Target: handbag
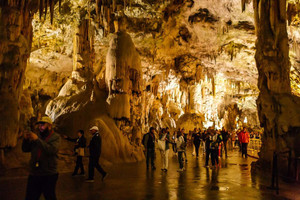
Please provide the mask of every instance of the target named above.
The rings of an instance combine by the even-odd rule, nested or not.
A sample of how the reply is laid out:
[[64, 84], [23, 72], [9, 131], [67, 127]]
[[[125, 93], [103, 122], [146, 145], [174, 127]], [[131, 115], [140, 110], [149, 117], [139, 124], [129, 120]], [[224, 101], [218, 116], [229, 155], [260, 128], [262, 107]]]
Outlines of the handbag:
[[165, 151], [166, 147], [166, 143], [165, 138], [166, 138], [166, 134], [161, 138], [163, 139], [158, 140], [158, 149], [162, 151]]

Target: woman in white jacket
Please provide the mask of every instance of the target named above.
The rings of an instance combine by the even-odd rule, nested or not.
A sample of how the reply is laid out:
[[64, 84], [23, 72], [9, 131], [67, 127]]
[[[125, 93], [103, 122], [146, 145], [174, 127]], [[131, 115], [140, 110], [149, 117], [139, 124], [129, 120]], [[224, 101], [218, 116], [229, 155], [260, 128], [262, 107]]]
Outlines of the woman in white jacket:
[[169, 132], [165, 129], [163, 128], [159, 135], [159, 140], [165, 142], [165, 148], [160, 150], [162, 163], [163, 165], [161, 170], [167, 172], [168, 166], [168, 159], [169, 149], [170, 137]]

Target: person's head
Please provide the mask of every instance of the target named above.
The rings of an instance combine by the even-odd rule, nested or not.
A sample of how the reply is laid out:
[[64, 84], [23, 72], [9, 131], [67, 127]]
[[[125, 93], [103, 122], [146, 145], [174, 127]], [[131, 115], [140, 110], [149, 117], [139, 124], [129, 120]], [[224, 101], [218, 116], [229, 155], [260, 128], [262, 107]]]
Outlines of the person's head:
[[82, 130], [78, 130], [78, 131], [77, 133], [78, 137], [82, 137], [84, 135], [84, 131]]
[[222, 131], [225, 131], [225, 127], [222, 127]]
[[161, 133], [164, 133], [162, 134], [166, 133], [166, 129], [164, 127], [161, 131]]
[[246, 127], [245, 128], [244, 126], [243, 131], [246, 132]]
[[194, 132], [197, 132], [197, 128], [194, 128]]
[[94, 127], [90, 128], [89, 132], [93, 135], [99, 131], [99, 128], [96, 126], [92, 126]]
[[166, 127], [166, 132], [169, 132], [169, 127]]
[[39, 130], [40, 133], [43, 134], [48, 134], [52, 129], [52, 120], [47, 116], [45, 116], [41, 118], [42, 119], [37, 122]]
[[177, 134], [177, 137], [180, 137], [182, 134], [180, 130]]
[[154, 127], [151, 127], [150, 129], [150, 133], [153, 133], [153, 135], [155, 130]]

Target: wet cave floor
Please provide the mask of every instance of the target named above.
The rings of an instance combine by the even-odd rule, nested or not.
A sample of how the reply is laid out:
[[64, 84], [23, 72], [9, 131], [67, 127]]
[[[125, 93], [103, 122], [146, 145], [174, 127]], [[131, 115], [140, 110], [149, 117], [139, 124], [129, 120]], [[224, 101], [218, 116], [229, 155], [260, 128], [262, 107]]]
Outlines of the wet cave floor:
[[[275, 191], [267, 189], [270, 184], [270, 177], [266, 175], [259, 175], [251, 174], [251, 163], [256, 160], [252, 158], [245, 159], [241, 157], [238, 150], [229, 151], [227, 159], [221, 159], [221, 167], [215, 168], [205, 168], [204, 165], [205, 160], [203, 155], [197, 160], [191, 153], [191, 149], [188, 149], [188, 161], [185, 172], [177, 172], [178, 166], [178, 162], [171, 149], [169, 156], [169, 169], [167, 173], [160, 171], [161, 164], [159, 151], [156, 151], [156, 170], [146, 170], [145, 162], [113, 165], [105, 168], [109, 173], [109, 177], [103, 183], [98, 172], [96, 174], [94, 183], [86, 183], [84, 176], [72, 177], [70, 173], [64, 173], [59, 175], [57, 186], [57, 197], [61, 200], [85, 199], [94, 200], [115, 200], [126, 199], [130, 200], [155, 199], [180, 199], [184, 200], [205, 199], [213, 200], [222, 199], [259, 199], [263, 200], [268, 199], [300, 199], [300, 184], [294, 184], [280, 183], [280, 190], [277, 196]], [[1, 200], [11, 200], [24, 199], [26, 186], [27, 176], [22, 177], [6, 178], [0, 178], [0, 192]]]

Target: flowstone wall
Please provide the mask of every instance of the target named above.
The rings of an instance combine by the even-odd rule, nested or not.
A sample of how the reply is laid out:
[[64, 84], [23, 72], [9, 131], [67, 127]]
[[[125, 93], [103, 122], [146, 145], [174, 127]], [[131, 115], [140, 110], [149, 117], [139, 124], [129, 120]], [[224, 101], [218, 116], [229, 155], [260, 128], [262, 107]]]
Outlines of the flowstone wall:
[[[255, 23], [257, 38], [256, 44], [257, 50], [255, 56], [257, 68], [259, 73], [258, 82], [258, 86], [260, 93], [257, 102], [257, 106], [261, 125], [264, 129], [263, 143], [260, 155], [260, 161], [270, 163], [272, 159], [273, 152], [281, 153], [279, 152], [291, 151], [293, 157], [298, 157], [300, 152], [298, 143], [300, 138], [299, 132], [300, 128], [300, 98], [291, 93], [290, 78], [290, 67], [289, 48], [287, 32], [287, 24], [286, 1], [272, 0], [255, 0], [253, 4], [255, 13]], [[285, 162], [280, 162], [281, 167], [286, 167], [287, 160], [282, 160]]]

